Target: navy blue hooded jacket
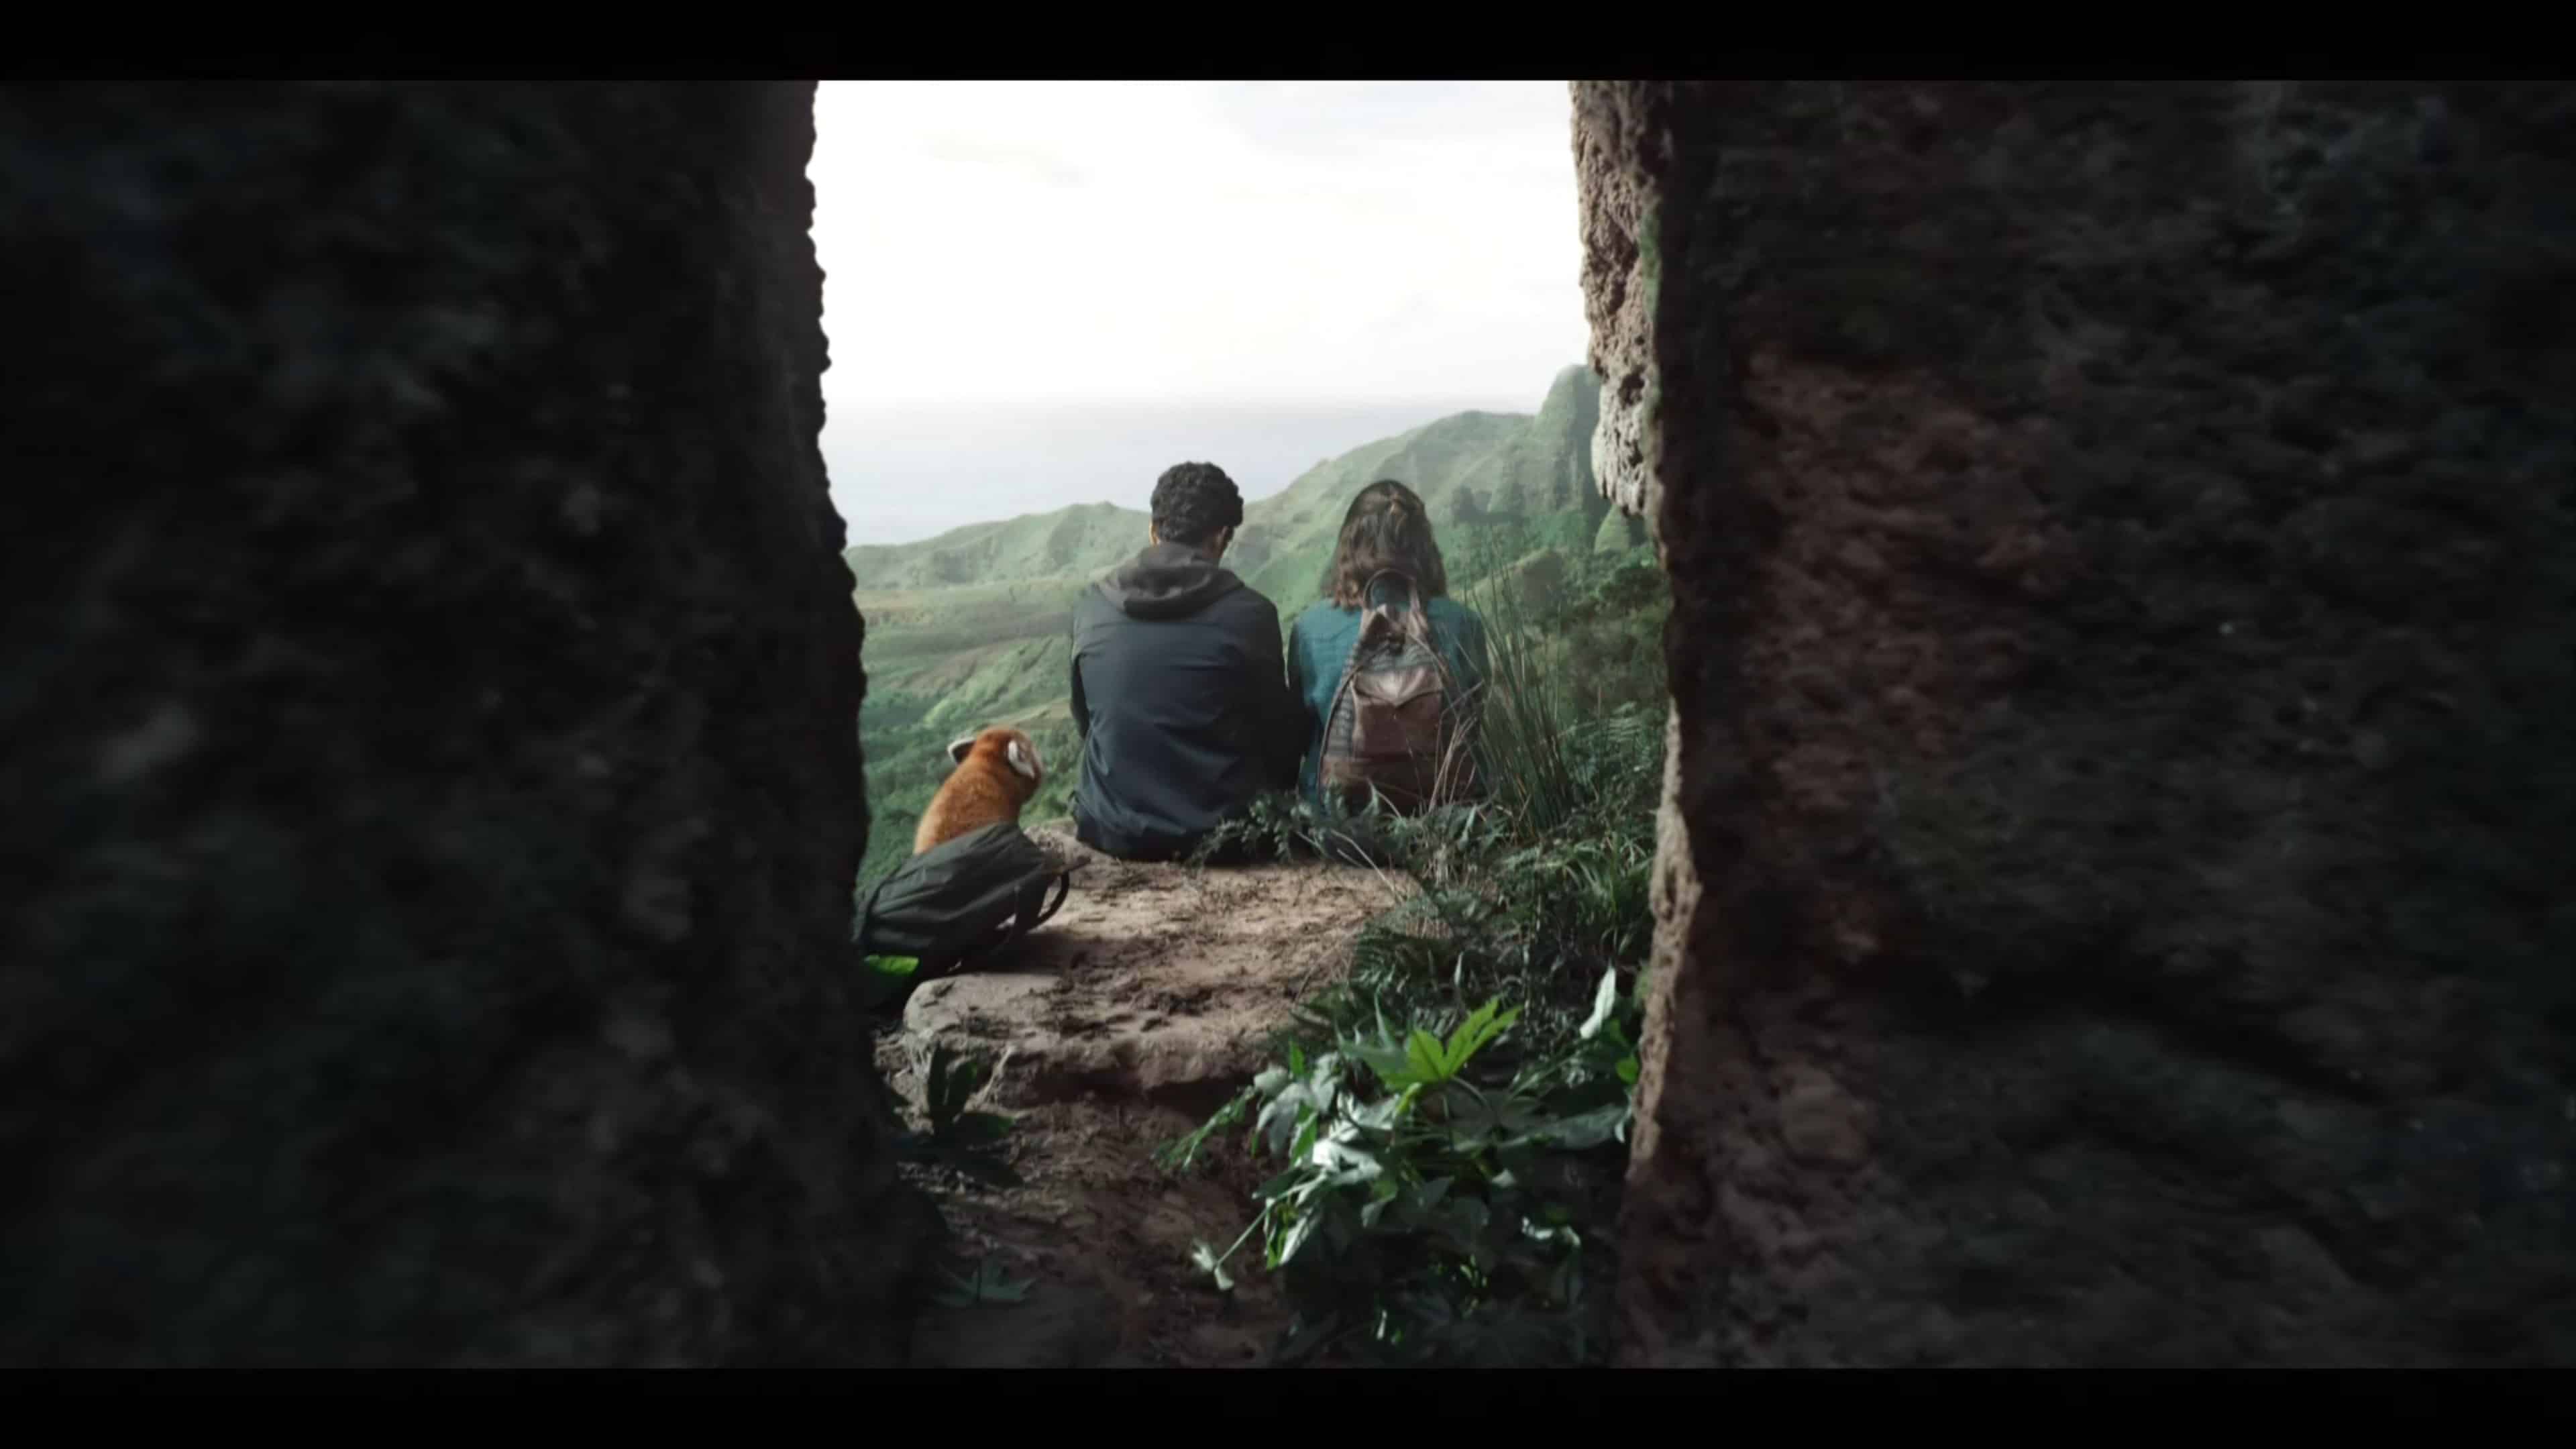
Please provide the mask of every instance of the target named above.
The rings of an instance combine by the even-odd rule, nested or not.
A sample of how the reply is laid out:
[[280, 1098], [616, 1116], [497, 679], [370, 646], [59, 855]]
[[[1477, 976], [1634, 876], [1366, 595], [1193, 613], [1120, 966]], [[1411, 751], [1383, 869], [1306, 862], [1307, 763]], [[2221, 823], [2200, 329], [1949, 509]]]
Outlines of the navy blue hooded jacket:
[[1116, 857], [1148, 860], [1180, 857], [1264, 790], [1293, 788], [1304, 739], [1302, 711], [1287, 691], [1279, 617], [1275, 606], [1197, 548], [1167, 543], [1150, 546], [1084, 594], [1073, 612], [1070, 708], [1084, 745], [1074, 808], [1077, 839]]

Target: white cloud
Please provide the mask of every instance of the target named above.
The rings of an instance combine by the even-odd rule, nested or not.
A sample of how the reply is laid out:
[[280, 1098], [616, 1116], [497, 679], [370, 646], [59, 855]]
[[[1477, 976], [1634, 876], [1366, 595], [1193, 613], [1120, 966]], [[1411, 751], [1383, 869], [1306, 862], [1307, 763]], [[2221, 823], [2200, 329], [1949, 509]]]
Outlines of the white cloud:
[[846, 82], [820, 88], [813, 176], [832, 365], [826, 376], [826, 450], [837, 465], [863, 455], [872, 422], [931, 413], [968, 417], [1095, 403], [1220, 407], [1382, 406], [1420, 398], [1529, 409], [1555, 371], [1585, 355], [1569, 101], [1564, 83]]
[[835, 338], [829, 396], [857, 410], [904, 401], [982, 405], [1103, 398], [1363, 402], [1491, 390], [1516, 399], [1584, 350], [1567, 93], [1562, 83], [849, 83], [825, 84], [818, 105], [816, 242], [826, 274], [826, 325]]

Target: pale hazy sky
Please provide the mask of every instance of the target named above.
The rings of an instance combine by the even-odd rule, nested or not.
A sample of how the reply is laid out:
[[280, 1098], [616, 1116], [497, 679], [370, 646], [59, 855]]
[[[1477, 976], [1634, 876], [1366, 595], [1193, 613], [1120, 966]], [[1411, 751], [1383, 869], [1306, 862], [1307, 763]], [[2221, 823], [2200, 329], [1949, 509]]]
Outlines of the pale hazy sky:
[[1568, 96], [1564, 82], [835, 82], [822, 85], [817, 105], [815, 233], [832, 351], [823, 446], [852, 541], [894, 541], [969, 522], [1104, 498], [1140, 508], [1160, 467], [1211, 450], [1254, 498], [1275, 490], [1316, 459], [1464, 407], [1533, 411], [1555, 372], [1586, 355]]

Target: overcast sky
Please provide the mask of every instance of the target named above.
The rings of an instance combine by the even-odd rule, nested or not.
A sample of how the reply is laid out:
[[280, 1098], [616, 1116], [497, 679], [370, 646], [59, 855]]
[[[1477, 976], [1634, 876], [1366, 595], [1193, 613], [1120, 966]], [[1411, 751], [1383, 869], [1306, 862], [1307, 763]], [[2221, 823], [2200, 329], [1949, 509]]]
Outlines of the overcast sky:
[[1140, 507], [1161, 465], [1228, 447], [1238, 458], [1213, 457], [1257, 498], [1321, 457], [1465, 407], [1532, 411], [1555, 373], [1586, 354], [1567, 90], [1565, 83], [844, 82], [821, 86], [812, 173], [831, 358], [824, 449], [852, 542], [899, 541], [969, 522], [1104, 498]]

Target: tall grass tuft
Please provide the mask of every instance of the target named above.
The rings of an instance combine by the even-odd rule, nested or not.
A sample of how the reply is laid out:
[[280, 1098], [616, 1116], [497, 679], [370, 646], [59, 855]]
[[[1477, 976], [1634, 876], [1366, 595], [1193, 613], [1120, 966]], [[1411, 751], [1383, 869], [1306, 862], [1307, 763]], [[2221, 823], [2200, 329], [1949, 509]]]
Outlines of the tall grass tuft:
[[1478, 701], [1475, 737], [1476, 766], [1521, 844], [1535, 843], [1565, 829], [1582, 809], [1586, 798], [1568, 754], [1567, 731], [1574, 723], [1565, 690], [1543, 657], [1543, 635], [1490, 535], [1478, 535], [1474, 571], [1480, 582], [1465, 591], [1464, 602], [1485, 621], [1489, 672]]

